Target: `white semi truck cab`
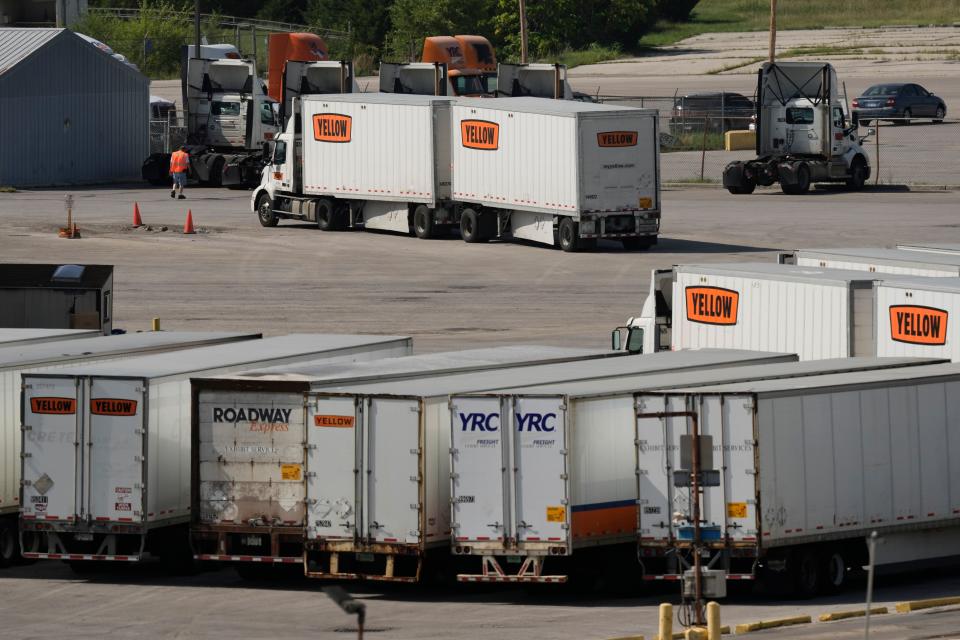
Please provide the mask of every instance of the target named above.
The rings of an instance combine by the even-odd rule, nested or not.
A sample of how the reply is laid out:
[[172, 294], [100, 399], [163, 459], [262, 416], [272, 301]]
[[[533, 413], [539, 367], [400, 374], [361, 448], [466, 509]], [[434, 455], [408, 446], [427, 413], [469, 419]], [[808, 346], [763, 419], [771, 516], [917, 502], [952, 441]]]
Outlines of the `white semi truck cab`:
[[858, 122], [850, 120], [846, 100], [840, 96], [836, 72], [830, 64], [816, 62], [765, 63], [758, 73], [756, 112], [756, 159], [731, 162], [723, 171], [723, 185], [731, 194], [750, 194], [758, 186], [769, 186], [778, 182], [785, 194], [805, 193], [813, 182], [840, 182], [855, 190], [861, 189], [870, 175], [871, 168], [858, 131]]

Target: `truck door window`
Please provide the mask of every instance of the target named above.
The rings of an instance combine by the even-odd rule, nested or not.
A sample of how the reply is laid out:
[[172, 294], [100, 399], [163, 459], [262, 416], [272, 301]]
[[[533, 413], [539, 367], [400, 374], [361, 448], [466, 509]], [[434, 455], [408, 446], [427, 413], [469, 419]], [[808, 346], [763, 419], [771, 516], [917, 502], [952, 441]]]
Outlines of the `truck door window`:
[[271, 102], [263, 102], [260, 107], [261, 115], [261, 123], [275, 126], [276, 122]]
[[813, 108], [803, 107], [791, 107], [786, 109], [786, 124], [813, 124], [814, 120], [814, 112]]
[[841, 129], [845, 129], [845, 120], [842, 108], [838, 107], [833, 107], [833, 124], [834, 128]]
[[461, 75], [451, 79], [456, 95], [480, 95], [484, 93], [484, 87], [480, 76], [465, 76]]
[[239, 102], [231, 102], [213, 101], [211, 105], [211, 114], [217, 116], [239, 116], [241, 111]]
[[277, 165], [286, 163], [287, 144], [286, 141], [281, 140], [276, 142], [273, 158], [273, 164]]

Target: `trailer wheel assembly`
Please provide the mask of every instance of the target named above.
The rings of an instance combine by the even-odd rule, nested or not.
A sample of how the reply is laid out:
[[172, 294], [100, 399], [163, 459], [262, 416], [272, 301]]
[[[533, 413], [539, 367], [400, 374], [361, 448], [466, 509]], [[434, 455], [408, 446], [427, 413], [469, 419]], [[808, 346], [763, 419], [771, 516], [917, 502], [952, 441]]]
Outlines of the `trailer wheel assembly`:
[[261, 225], [265, 227], [273, 227], [277, 226], [279, 220], [273, 210], [273, 205], [269, 196], [264, 193], [258, 198], [257, 205], [257, 209], [258, 219]]
[[337, 217], [333, 200], [326, 198], [321, 198], [316, 203], [316, 221], [318, 229], [325, 231], [335, 230], [337, 227]]
[[474, 243], [485, 242], [488, 238], [483, 235], [481, 227], [481, 215], [475, 210], [471, 208], [466, 208], [461, 212], [460, 226], [461, 236], [464, 241], [468, 243]]
[[575, 221], [569, 217], [564, 217], [560, 222], [557, 234], [560, 248], [565, 252], [575, 252], [578, 248], [577, 228]]
[[790, 570], [795, 595], [801, 598], [808, 599], [816, 596], [819, 592], [822, 579], [822, 564], [817, 554], [811, 549], [800, 549], [789, 559], [795, 562]]
[[18, 554], [17, 543], [18, 543], [14, 526], [10, 523], [4, 522], [0, 522], [0, 568], [9, 567], [16, 561]]
[[417, 238], [426, 239], [433, 237], [434, 233], [433, 217], [433, 213], [431, 209], [425, 205], [420, 204], [414, 211], [413, 216], [413, 222], [414, 232]]
[[840, 592], [846, 584], [847, 572], [847, 564], [846, 559], [840, 550], [836, 550], [826, 554], [824, 563], [825, 577], [824, 584], [827, 590], [831, 592]]

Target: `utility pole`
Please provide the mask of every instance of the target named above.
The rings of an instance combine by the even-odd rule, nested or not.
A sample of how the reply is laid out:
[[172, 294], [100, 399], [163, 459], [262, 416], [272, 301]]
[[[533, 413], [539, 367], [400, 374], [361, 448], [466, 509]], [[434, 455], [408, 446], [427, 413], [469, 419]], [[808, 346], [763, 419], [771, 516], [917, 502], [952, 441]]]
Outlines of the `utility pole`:
[[195, 0], [195, 13], [194, 17], [195, 41], [195, 49], [193, 57], [197, 59], [201, 58], [200, 52], [201, 50], [201, 40], [200, 17], [200, 0]]
[[775, 60], [776, 34], [776, 22], [777, 0], [771, 0], [770, 9], [769, 45], [769, 62], [774, 64]]
[[519, 0], [519, 10], [521, 37], [521, 63], [526, 64], [528, 61], [528, 39], [526, 13], [525, 4], [525, 0]]

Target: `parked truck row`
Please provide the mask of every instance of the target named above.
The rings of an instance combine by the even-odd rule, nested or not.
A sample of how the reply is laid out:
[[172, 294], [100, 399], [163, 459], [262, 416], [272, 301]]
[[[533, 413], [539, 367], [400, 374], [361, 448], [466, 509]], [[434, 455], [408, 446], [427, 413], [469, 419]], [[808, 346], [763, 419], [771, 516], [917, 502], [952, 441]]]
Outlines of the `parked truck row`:
[[458, 99], [400, 94], [361, 94], [307, 97], [294, 102], [294, 115], [273, 147], [272, 159], [250, 201], [263, 226], [275, 226], [281, 218], [307, 220], [325, 231], [357, 227], [411, 233], [423, 239], [441, 235], [456, 227], [467, 243], [514, 238], [560, 247], [567, 252], [593, 246], [599, 238], [617, 239], [628, 249], [643, 249], [656, 243], [660, 220], [660, 188], [657, 120], [656, 111], [579, 102], [532, 98], [501, 100]]

